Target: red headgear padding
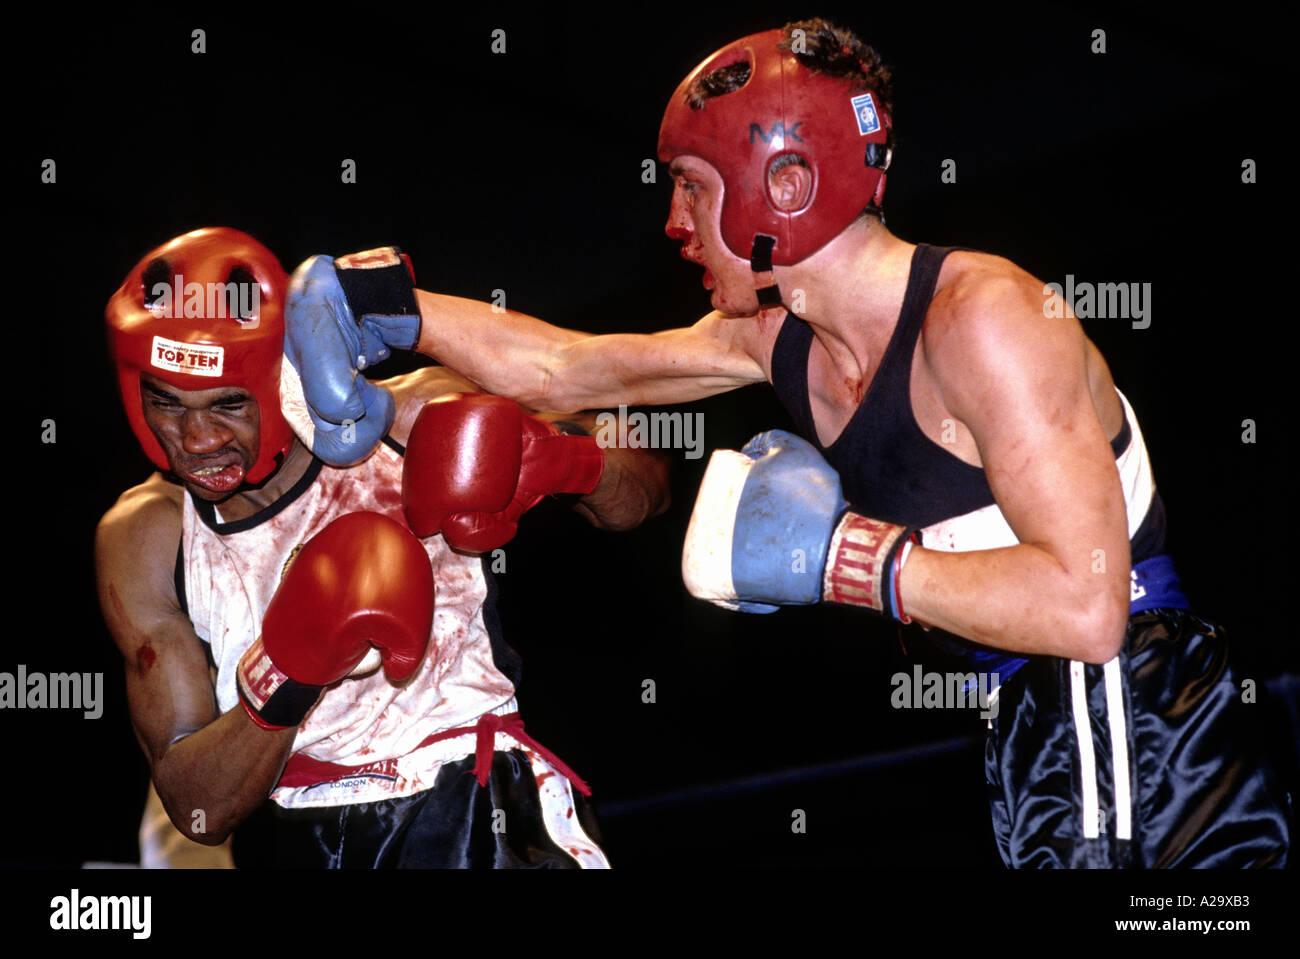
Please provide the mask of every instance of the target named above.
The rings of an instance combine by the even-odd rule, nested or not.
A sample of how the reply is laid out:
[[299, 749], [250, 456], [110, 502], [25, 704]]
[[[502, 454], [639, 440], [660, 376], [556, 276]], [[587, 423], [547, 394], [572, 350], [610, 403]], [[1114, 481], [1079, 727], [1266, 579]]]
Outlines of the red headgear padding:
[[[181, 390], [195, 391], [226, 387], [249, 389], [258, 403], [260, 423], [259, 449], [245, 481], [257, 484], [276, 469], [295, 437], [280, 410], [280, 375], [283, 352], [283, 314], [288, 277], [272, 253], [247, 234], [229, 228], [208, 228], [187, 233], [150, 252], [139, 262], [107, 304], [106, 313], [110, 351], [118, 369], [120, 390], [128, 419], [148, 458], [162, 470], [170, 469], [166, 455], [144, 419], [139, 376], [144, 371]], [[154, 295], [158, 282], [169, 286], [168, 294]]]
[[[735, 255], [750, 258], [756, 234], [775, 237], [772, 264], [791, 266], [820, 249], [871, 205], [880, 206], [885, 188], [885, 149], [891, 120], [873, 91], [855, 92], [846, 81], [808, 70], [791, 53], [776, 46], [787, 38], [780, 29], [744, 37], [715, 52], [691, 72], [675, 91], [663, 116], [657, 154], [664, 163], [684, 154], [699, 157], [718, 169], [724, 183], [721, 223], [722, 238]], [[790, 154], [801, 157], [813, 174], [812, 196], [803, 208], [790, 212], [781, 211], [771, 203], [767, 186], [769, 169], [775, 158]], [[693, 86], [704, 74], [748, 60], [752, 67], [749, 79], [740, 89], [708, 99], [700, 109], [692, 109], [687, 100]]]

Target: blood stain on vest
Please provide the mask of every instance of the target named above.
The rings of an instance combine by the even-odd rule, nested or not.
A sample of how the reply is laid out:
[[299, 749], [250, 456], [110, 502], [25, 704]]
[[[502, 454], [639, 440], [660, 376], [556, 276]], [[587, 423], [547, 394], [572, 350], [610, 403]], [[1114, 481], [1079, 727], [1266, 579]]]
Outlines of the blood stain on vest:
[[402, 502], [400, 490], [395, 488], [379, 487], [373, 491], [375, 501], [376, 511], [387, 513], [398, 512], [401, 508]]

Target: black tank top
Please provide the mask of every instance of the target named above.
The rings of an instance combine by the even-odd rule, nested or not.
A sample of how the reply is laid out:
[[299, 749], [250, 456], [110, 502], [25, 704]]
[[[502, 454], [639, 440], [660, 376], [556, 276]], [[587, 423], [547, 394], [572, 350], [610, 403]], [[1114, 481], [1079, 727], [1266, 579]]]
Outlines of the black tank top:
[[[813, 443], [840, 474], [845, 498], [862, 514], [906, 526], [923, 527], [991, 505], [995, 502], [982, 468], [966, 463], [926, 436], [912, 414], [909, 379], [914, 352], [944, 259], [955, 249], [920, 244], [915, 248], [898, 324], [864, 397], [842, 432], [828, 447], [821, 446], [813, 420], [808, 387], [808, 361], [814, 335], [809, 325], [788, 313], [772, 349], [772, 386], [804, 437]], [[1134, 541], [1134, 563], [1163, 547], [1163, 511], [1157, 494]], [[1127, 417], [1110, 447], [1118, 458], [1127, 448], [1133, 434]]]

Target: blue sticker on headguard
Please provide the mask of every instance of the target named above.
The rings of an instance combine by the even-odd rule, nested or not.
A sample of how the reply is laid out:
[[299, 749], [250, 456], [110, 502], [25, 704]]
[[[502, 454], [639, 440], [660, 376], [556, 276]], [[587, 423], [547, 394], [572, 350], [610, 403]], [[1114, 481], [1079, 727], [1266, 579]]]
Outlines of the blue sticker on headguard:
[[859, 130], [861, 135], [868, 135], [879, 131], [881, 126], [872, 95], [868, 92], [852, 98], [851, 102], [853, 107]]

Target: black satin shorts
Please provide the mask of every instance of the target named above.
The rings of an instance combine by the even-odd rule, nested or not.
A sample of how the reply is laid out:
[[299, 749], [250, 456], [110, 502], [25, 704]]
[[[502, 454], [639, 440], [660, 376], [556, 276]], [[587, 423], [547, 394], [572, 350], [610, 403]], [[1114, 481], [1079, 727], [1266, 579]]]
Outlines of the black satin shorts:
[[1036, 656], [1000, 689], [998, 709], [986, 742], [986, 769], [994, 830], [1003, 862], [1014, 868], [1285, 868], [1294, 820], [1291, 800], [1277, 771], [1264, 723], [1263, 682], [1249, 683], [1230, 661], [1224, 631], [1185, 610], [1161, 608], [1133, 614], [1121, 654], [1103, 667]]

